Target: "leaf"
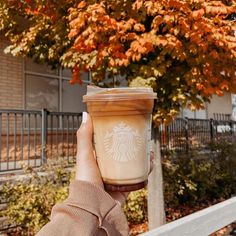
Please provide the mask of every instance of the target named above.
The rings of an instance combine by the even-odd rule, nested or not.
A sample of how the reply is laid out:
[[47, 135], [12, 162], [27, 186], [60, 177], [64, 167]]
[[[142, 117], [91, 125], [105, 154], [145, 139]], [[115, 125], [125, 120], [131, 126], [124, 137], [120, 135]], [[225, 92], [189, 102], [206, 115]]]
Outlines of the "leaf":
[[87, 6], [87, 3], [85, 1], [81, 1], [77, 6], [78, 9], [81, 9]]
[[205, 11], [202, 7], [201, 9], [193, 11], [192, 14], [193, 19], [197, 20], [201, 18], [202, 18], [205, 13]]

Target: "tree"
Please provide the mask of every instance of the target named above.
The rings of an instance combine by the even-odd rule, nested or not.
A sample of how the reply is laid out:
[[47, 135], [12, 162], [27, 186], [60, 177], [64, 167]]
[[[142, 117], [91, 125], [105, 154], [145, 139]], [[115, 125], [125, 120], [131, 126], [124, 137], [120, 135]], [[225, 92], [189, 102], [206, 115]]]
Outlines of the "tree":
[[236, 38], [234, 34], [234, 21], [236, 9], [236, 0], [230, 0], [161, 0], [157, 1], [153, 0], [106, 0], [100, 1], [90, 0], [86, 1], [74, 0], [0, 0], [0, 12], [2, 16], [0, 20], [0, 29], [4, 31], [6, 36], [11, 39], [12, 43], [6, 50], [14, 55], [23, 55], [32, 57], [37, 61], [43, 61], [55, 66], [61, 65], [73, 69], [74, 74], [72, 79], [72, 83], [79, 81], [78, 76], [80, 70], [89, 70], [93, 72], [93, 78], [95, 82], [102, 81], [106, 73], [111, 75], [122, 74], [127, 76], [130, 86], [140, 85], [153, 87], [157, 93], [158, 97], [153, 118], [156, 124], [170, 121], [178, 112], [181, 107], [188, 106], [193, 109], [200, 108], [215, 94], [222, 96], [225, 91], [236, 92], [236, 78], [235, 74], [236, 56]]

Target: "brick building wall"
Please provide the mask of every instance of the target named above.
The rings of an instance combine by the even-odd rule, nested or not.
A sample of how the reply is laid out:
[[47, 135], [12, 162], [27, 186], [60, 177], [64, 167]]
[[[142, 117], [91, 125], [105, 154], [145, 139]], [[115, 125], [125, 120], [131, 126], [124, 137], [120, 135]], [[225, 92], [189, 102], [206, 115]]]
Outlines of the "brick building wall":
[[22, 58], [14, 57], [9, 54], [5, 54], [3, 51], [6, 47], [8, 42], [4, 39], [0, 37], [0, 108], [8, 108], [15, 109], [13, 108], [21, 109], [24, 107], [23, 102], [23, 60]]

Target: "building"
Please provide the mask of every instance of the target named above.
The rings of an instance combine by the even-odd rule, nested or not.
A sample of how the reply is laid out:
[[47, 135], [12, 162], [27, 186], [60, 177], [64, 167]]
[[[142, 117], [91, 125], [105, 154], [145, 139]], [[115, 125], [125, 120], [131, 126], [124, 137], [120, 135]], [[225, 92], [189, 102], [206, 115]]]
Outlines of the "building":
[[[0, 38], [0, 108], [13, 109], [31, 109], [36, 110], [45, 108], [51, 111], [74, 112], [80, 112], [84, 110], [85, 106], [82, 101], [82, 97], [86, 92], [86, 82], [89, 82], [89, 77], [88, 73], [84, 73], [82, 77], [85, 83], [82, 85], [75, 85], [73, 86], [68, 83], [71, 78], [71, 71], [62, 69], [53, 70], [48, 67], [49, 66], [36, 64], [29, 59], [23, 58], [17, 58], [3, 52], [7, 45], [7, 40], [3, 38]], [[192, 111], [184, 108], [179, 116], [191, 118], [208, 119], [212, 118], [219, 119], [230, 119], [232, 112], [232, 101], [230, 93], [226, 93], [223, 97], [214, 96], [210, 104], [207, 104], [205, 110]]]
[[86, 83], [88, 80], [88, 73], [84, 73], [81, 78], [86, 82], [82, 85], [75, 85], [73, 86], [68, 83], [71, 78], [71, 71], [61, 69], [53, 70], [49, 67], [45, 65], [41, 65], [34, 63], [29, 59], [14, 57], [8, 54], [4, 54], [3, 50], [7, 47], [7, 40], [1, 38], [0, 41], [0, 108], [11, 109], [29, 109], [36, 110], [45, 108], [51, 111], [76, 112], [80, 112], [85, 109], [85, 105], [82, 102], [82, 97], [86, 90]]
[[198, 119], [209, 119], [230, 120], [232, 117], [232, 108], [233, 96], [235, 96], [230, 94], [232, 93], [225, 93], [224, 96], [220, 97], [216, 95], [213, 95], [211, 102], [212, 103], [208, 103], [204, 106], [207, 107], [203, 110], [200, 110], [192, 111], [188, 109], [183, 109], [181, 112], [180, 116], [183, 117]]

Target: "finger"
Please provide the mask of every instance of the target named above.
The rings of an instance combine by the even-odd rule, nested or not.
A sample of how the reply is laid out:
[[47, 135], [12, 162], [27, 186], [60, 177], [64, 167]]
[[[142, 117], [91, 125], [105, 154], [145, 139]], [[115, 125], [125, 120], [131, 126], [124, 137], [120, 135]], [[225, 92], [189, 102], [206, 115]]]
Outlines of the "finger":
[[103, 187], [103, 184], [99, 169], [97, 165], [94, 153], [92, 141], [93, 129], [91, 118], [88, 113], [84, 112], [83, 111], [83, 116], [81, 125], [78, 131], [77, 132], [77, 150], [76, 163], [76, 179], [79, 180], [88, 181], [99, 185]]
[[93, 153], [92, 155], [93, 150], [92, 139], [93, 129], [91, 119], [88, 113], [87, 112], [83, 112], [82, 118], [82, 122], [80, 127], [78, 131], [77, 132], [77, 156], [79, 155], [80, 157], [78, 161], [88, 160], [89, 159], [93, 157]]

